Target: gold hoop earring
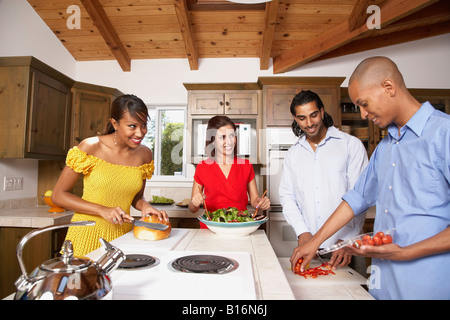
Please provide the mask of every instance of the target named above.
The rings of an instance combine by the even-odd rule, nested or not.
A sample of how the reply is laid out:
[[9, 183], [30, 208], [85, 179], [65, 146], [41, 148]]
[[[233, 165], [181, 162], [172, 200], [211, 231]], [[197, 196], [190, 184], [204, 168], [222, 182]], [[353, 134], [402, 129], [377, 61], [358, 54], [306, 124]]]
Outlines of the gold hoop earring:
[[117, 131], [115, 131], [114, 134], [114, 144], [117, 145]]

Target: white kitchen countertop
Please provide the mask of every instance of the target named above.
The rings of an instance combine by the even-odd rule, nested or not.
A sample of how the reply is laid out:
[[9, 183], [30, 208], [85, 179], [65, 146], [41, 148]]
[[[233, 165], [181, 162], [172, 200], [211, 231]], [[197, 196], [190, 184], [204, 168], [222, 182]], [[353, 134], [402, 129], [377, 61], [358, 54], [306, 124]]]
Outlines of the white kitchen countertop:
[[49, 213], [48, 211], [51, 207], [44, 205], [46, 206], [39, 206], [15, 209], [0, 210], [0, 227], [17, 227], [36, 228], [40, 228], [49, 226], [59, 224], [69, 223], [73, 214], [72, 210], [61, 213]]

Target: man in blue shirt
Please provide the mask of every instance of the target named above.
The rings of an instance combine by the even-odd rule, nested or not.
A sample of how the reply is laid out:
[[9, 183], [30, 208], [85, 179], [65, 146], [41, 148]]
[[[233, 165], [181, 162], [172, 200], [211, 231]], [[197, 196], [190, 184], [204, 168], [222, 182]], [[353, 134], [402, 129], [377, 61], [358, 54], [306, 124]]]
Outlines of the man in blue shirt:
[[343, 196], [343, 201], [323, 226], [309, 242], [298, 248], [290, 260], [294, 265], [300, 257], [304, 258], [302, 269], [313, 258], [319, 245], [354, 217], [365, 211], [371, 206], [376, 205], [376, 214], [374, 232], [389, 230], [393, 231], [393, 243], [380, 246], [363, 246], [359, 249], [347, 247], [354, 254], [372, 257], [372, 271], [369, 285], [371, 294], [378, 299], [450, 299], [450, 190], [450, 116], [434, 109], [429, 102], [421, 104], [409, 93], [404, 83], [403, 78], [396, 65], [387, 57], [373, 57], [365, 60], [356, 68], [349, 81], [349, 94], [353, 102], [361, 108], [361, 118], [367, 118], [380, 127], [388, 127], [388, 134], [380, 143], [371, 158], [369, 164], [356, 183], [354, 188]]

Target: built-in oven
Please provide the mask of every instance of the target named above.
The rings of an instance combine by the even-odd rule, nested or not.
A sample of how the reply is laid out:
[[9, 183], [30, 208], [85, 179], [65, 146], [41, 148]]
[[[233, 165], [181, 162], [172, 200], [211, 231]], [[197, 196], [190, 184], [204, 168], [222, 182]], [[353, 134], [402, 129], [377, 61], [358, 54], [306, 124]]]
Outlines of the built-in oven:
[[293, 229], [286, 221], [283, 215], [279, 194], [279, 188], [282, 174], [284, 158], [287, 151], [297, 139], [290, 128], [269, 128], [267, 134], [267, 155], [268, 161], [267, 184], [268, 196], [271, 202], [271, 208], [269, 212], [269, 219], [267, 227], [267, 233], [271, 244], [275, 252], [278, 257], [290, 257], [294, 249], [297, 245], [297, 238]]

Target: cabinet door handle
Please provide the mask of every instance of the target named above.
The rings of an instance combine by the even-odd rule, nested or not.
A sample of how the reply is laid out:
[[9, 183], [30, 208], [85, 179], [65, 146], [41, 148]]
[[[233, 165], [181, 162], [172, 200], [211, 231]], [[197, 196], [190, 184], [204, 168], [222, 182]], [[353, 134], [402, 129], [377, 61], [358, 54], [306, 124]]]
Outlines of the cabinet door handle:
[[80, 141], [81, 143], [81, 139], [79, 137], [75, 137], [74, 140], [79, 143]]
[[35, 128], [31, 130], [33, 133], [37, 133], [39, 131], [37, 130], [39, 129]]
[[221, 106], [225, 105], [224, 104], [223, 101], [220, 101], [219, 104]]

